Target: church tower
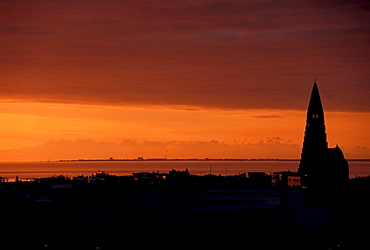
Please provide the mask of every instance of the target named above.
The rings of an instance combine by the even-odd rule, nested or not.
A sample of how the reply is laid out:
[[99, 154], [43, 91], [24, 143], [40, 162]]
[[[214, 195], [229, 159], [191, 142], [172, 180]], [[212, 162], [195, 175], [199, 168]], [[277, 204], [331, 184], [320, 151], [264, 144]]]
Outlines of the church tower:
[[324, 117], [324, 113], [317, 84], [316, 85], [316, 81], [313, 86], [309, 103], [308, 108], [306, 120], [305, 133], [301, 158], [301, 162], [315, 162], [323, 160], [323, 155], [327, 149], [328, 145], [326, 137]]
[[305, 130], [304, 139], [300, 163], [298, 171], [301, 177], [302, 186], [310, 188], [326, 188], [330, 187], [337, 188], [346, 184], [349, 178], [349, 168], [348, 163], [339, 147], [332, 148], [328, 148], [327, 136], [326, 135], [324, 113], [318, 88], [316, 81], [314, 82], [308, 106]]

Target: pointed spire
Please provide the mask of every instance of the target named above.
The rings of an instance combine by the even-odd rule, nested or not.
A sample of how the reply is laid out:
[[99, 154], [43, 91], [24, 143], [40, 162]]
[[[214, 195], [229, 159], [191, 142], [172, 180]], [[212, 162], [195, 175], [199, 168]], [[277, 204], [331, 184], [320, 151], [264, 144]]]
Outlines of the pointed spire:
[[315, 79], [314, 85], [313, 86], [309, 103], [308, 108], [308, 113], [313, 114], [319, 114], [323, 113], [323, 109], [319, 92], [317, 84]]
[[327, 149], [327, 145], [325, 128], [324, 113], [317, 84], [315, 80], [312, 90], [310, 98], [307, 112], [306, 127], [303, 146], [302, 153], [302, 160], [308, 161], [313, 160], [318, 157], [319, 159], [322, 151]]

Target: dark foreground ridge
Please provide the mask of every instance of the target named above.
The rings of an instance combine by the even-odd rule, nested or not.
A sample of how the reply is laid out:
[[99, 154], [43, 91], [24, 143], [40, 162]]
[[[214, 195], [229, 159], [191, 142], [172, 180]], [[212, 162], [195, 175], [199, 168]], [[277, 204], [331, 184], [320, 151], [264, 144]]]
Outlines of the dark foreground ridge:
[[365, 249], [370, 246], [367, 238], [368, 234], [370, 199], [370, 177], [352, 178], [346, 188], [336, 190], [330, 189], [317, 191], [301, 187], [295, 172], [282, 172], [269, 175], [259, 172], [230, 176], [221, 176], [211, 175], [199, 176], [191, 175], [187, 170], [181, 171], [172, 170], [168, 173], [135, 173], [130, 176], [116, 176], [101, 172], [88, 177], [82, 176], [71, 178], [59, 176], [28, 181], [0, 182], [1, 211], [3, 230], [0, 245], [1, 249], [150, 249], [267, 249], [271, 248], [298, 249]]

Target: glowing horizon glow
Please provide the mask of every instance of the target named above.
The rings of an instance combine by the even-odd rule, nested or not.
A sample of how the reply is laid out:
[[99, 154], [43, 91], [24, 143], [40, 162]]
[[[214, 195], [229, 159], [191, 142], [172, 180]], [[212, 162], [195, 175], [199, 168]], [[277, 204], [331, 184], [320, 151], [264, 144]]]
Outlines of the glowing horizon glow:
[[[306, 111], [270, 109], [232, 110], [210, 109], [198, 107], [176, 106], [117, 106], [47, 103], [28, 102], [12, 100], [0, 102], [1, 143], [0, 154], [1, 161], [28, 160], [50, 159], [55, 160], [72, 158], [108, 158], [112, 155], [116, 158], [135, 158], [139, 156], [150, 157], [163, 157], [166, 150], [169, 158], [213, 157], [230, 158], [299, 158], [303, 136]], [[325, 112], [329, 146], [339, 144], [348, 158], [369, 158], [369, 138], [357, 132], [364, 131], [370, 122], [369, 113], [340, 112]], [[76, 147], [74, 154], [64, 152], [67, 147]], [[101, 152], [104, 145], [108, 148]]]

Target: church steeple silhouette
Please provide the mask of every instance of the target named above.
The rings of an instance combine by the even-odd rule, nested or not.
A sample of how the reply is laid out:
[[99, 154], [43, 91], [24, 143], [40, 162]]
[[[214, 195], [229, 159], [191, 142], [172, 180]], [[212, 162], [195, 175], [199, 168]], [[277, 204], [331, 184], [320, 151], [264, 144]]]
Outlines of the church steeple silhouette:
[[326, 136], [325, 127], [324, 113], [317, 84], [315, 80], [312, 90], [307, 112], [305, 132], [301, 159], [304, 161], [313, 161], [322, 160], [323, 154], [328, 147]]
[[312, 188], [338, 187], [338, 185], [345, 185], [345, 184], [349, 178], [349, 168], [348, 163], [339, 147], [332, 148], [328, 148], [328, 144], [325, 129], [325, 121], [323, 108], [317, 84], [315, 80], [312, 90], [307, 112], [305, 131], [304, 139], [300, 163], [298, 171], [301, 176], [302, 186]]

